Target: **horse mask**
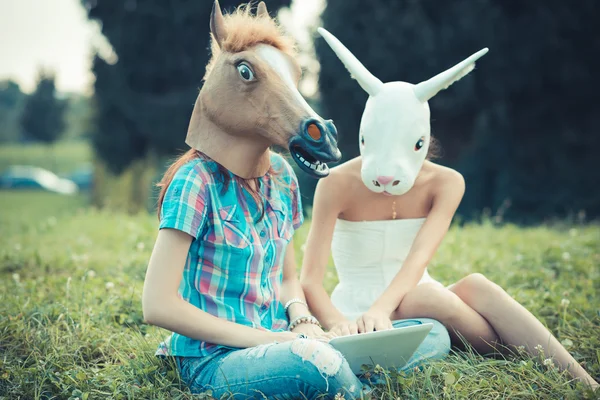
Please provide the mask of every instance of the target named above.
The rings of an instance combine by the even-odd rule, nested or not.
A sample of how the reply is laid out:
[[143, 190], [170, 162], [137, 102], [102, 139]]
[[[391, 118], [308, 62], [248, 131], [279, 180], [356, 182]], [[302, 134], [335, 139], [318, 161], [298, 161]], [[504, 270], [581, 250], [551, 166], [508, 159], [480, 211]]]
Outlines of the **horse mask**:
[[258, 6], [256, 15], [250, 15], [250, 6], [242, 6], [232, 13], [224, 16], [217, 0], [214, 1], [210, 24], [212, 39], [212, 57], [207, 67], [204, 83], [196, 101], [190, 122], [186, 139], [186, 144], [218, 161], [236, 156], [231, 149], [244, 149], [259, 154], [274, 145], [288, 148], [293, 158], [300, 168], [317, 179], [328, 175], [329, 169], [326, 163], [339, 161], [341, 154], [337, 146], [337, 133], [332, 121], [326, 121], [317, 114], [302, 97], [297, 88], [302, 70], [295, 58], [294, 45], [290, 38], [282, 34], [278, 25], [269, 15], [265, 3], [261, 2]]
[[426, 158], [430, 141], [430, 113], [428, 101], [440, 91], [447, 88], [473, 70], [477, 60], [489, 51], [486, 47], [460, 63], [428, 80], [415, 85], [402, 81], [383, 83], [370, 73], [352, 53], [335, 37], [325, 29], [319, 27], [318, 31], [345, 66], [352, 76], [369, 95], [360, 123], [359, 147], [362, 158], [361, 177], [365, 185], [373, 192], [391, 195], [402, 195], [411, 189]]

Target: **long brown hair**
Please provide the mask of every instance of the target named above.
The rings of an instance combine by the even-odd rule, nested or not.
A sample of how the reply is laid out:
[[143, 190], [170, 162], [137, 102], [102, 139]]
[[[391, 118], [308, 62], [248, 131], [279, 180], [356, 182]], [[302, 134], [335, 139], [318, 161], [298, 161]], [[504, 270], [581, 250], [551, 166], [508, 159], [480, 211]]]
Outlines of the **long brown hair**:
[[436, 140], [431, 134], [430, 136], [430, 143], [426, 159], [430, 161], [435, 160], [441, 157], [442, 150], [438, 140]]
[[[223, 181], [223, 191], [226, 191], [232, 179], [229, 172], [226, 168], [203, 153], [194, 149], [190, 149], [177, 158], [167, 169], [162, 178], [157, 184], [160, 189], [157, 204], [157, 210], [158, 218], [160, 219], [161, 210], [165, 195], [168, 188], [178, 170], [184, 165], [192, 160], [200, 158], [214, 162], [217, 166], [217, 170], [218, 178]], [[249, 179], [244, 179], [234, 175], [233, 180], [243, 188], [249, 192], [253, 199], [257, 204], [260, 211], [259, 221], [263, 218], [265, 212], [261, 194], [259, 190], [259, 178]], [[276, 170], [271, 166], [268, 172], [277, 178], [281, 172]], [[274, 179], [278, 184], [282, 184], [281, 179]]]

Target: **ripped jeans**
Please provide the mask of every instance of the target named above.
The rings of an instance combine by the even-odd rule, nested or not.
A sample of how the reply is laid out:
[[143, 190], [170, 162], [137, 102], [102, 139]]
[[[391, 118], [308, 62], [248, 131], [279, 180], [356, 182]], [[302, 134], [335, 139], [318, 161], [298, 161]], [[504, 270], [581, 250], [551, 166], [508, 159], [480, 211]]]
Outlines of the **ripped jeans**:
[[[371, 390], [367, 382], [354, 375], [342, 355], [326, 343], [308, 339], [297, 339], [291, 342], [265, 345], [246, 349], [221, 349], [207, 357], [177, 357], [177, 363], [181, 377], [193, 393], [204, 393], [210, 390], [213, 398], [244, 399], [301, 399], [332, 398], [339, 393], [346, 399], [362, 398]], [[450, 348], [450, 339], [446, 328], [435, 320], [420, 318], [393, 322], [395, 328], [430, 322], [434, 323], [434, 327], [402, 370], [409, 370], [429, 359], [438, 359], [446, 356]]]

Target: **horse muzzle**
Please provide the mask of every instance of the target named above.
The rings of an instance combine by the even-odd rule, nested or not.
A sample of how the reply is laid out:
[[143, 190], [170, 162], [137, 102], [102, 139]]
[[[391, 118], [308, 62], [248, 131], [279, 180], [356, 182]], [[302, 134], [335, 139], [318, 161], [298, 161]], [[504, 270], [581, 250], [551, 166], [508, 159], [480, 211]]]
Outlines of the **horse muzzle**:
[[326, 121], [315, 118], [309, 118], [302, 121], [298, 134], [294, 136], [290, 139], [288, 147], [293, 159], [303, 171], [309, 175], [318, 179], [329, 175], [329, 168], [327, 163], [340, 161], [341, 157], [341, 153], [337, 146], [337, 129], [331, 120]]

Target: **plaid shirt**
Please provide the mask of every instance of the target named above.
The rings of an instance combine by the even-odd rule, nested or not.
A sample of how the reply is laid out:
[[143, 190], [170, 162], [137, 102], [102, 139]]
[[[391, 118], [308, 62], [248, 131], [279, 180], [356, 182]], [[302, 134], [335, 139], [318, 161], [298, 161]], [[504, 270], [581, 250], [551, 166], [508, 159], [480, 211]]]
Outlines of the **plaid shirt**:
[[[217, 317], [258, 329], [275, 331], [286, 330], [288, 323], [285, 312], [279, 300], [285, 251], [294, 231], [304, 222], [297, 179], [290, 165], [279, 155], [272, 153], [271, 164], [277, 175], [267, 174], [259, 179], [265, 213], [263, 218], [257, 222], [259, 211], [255, 202], [248, 193], [233, 180], [224, 188], [214, 161], [200, 158], [191, 161], [180, 168], [166, 191], [161, 210], [160, 229], [168, 228], [180, 230], [191, 235], [194, 239], [189, 250], [179, 290], [181, 297], [202, 310]], [[222, 346], [192, 339], [174, 332], [169, 339], [160, 345], [157, 354], [180, 356], [204, 356], [212, 353]]]

